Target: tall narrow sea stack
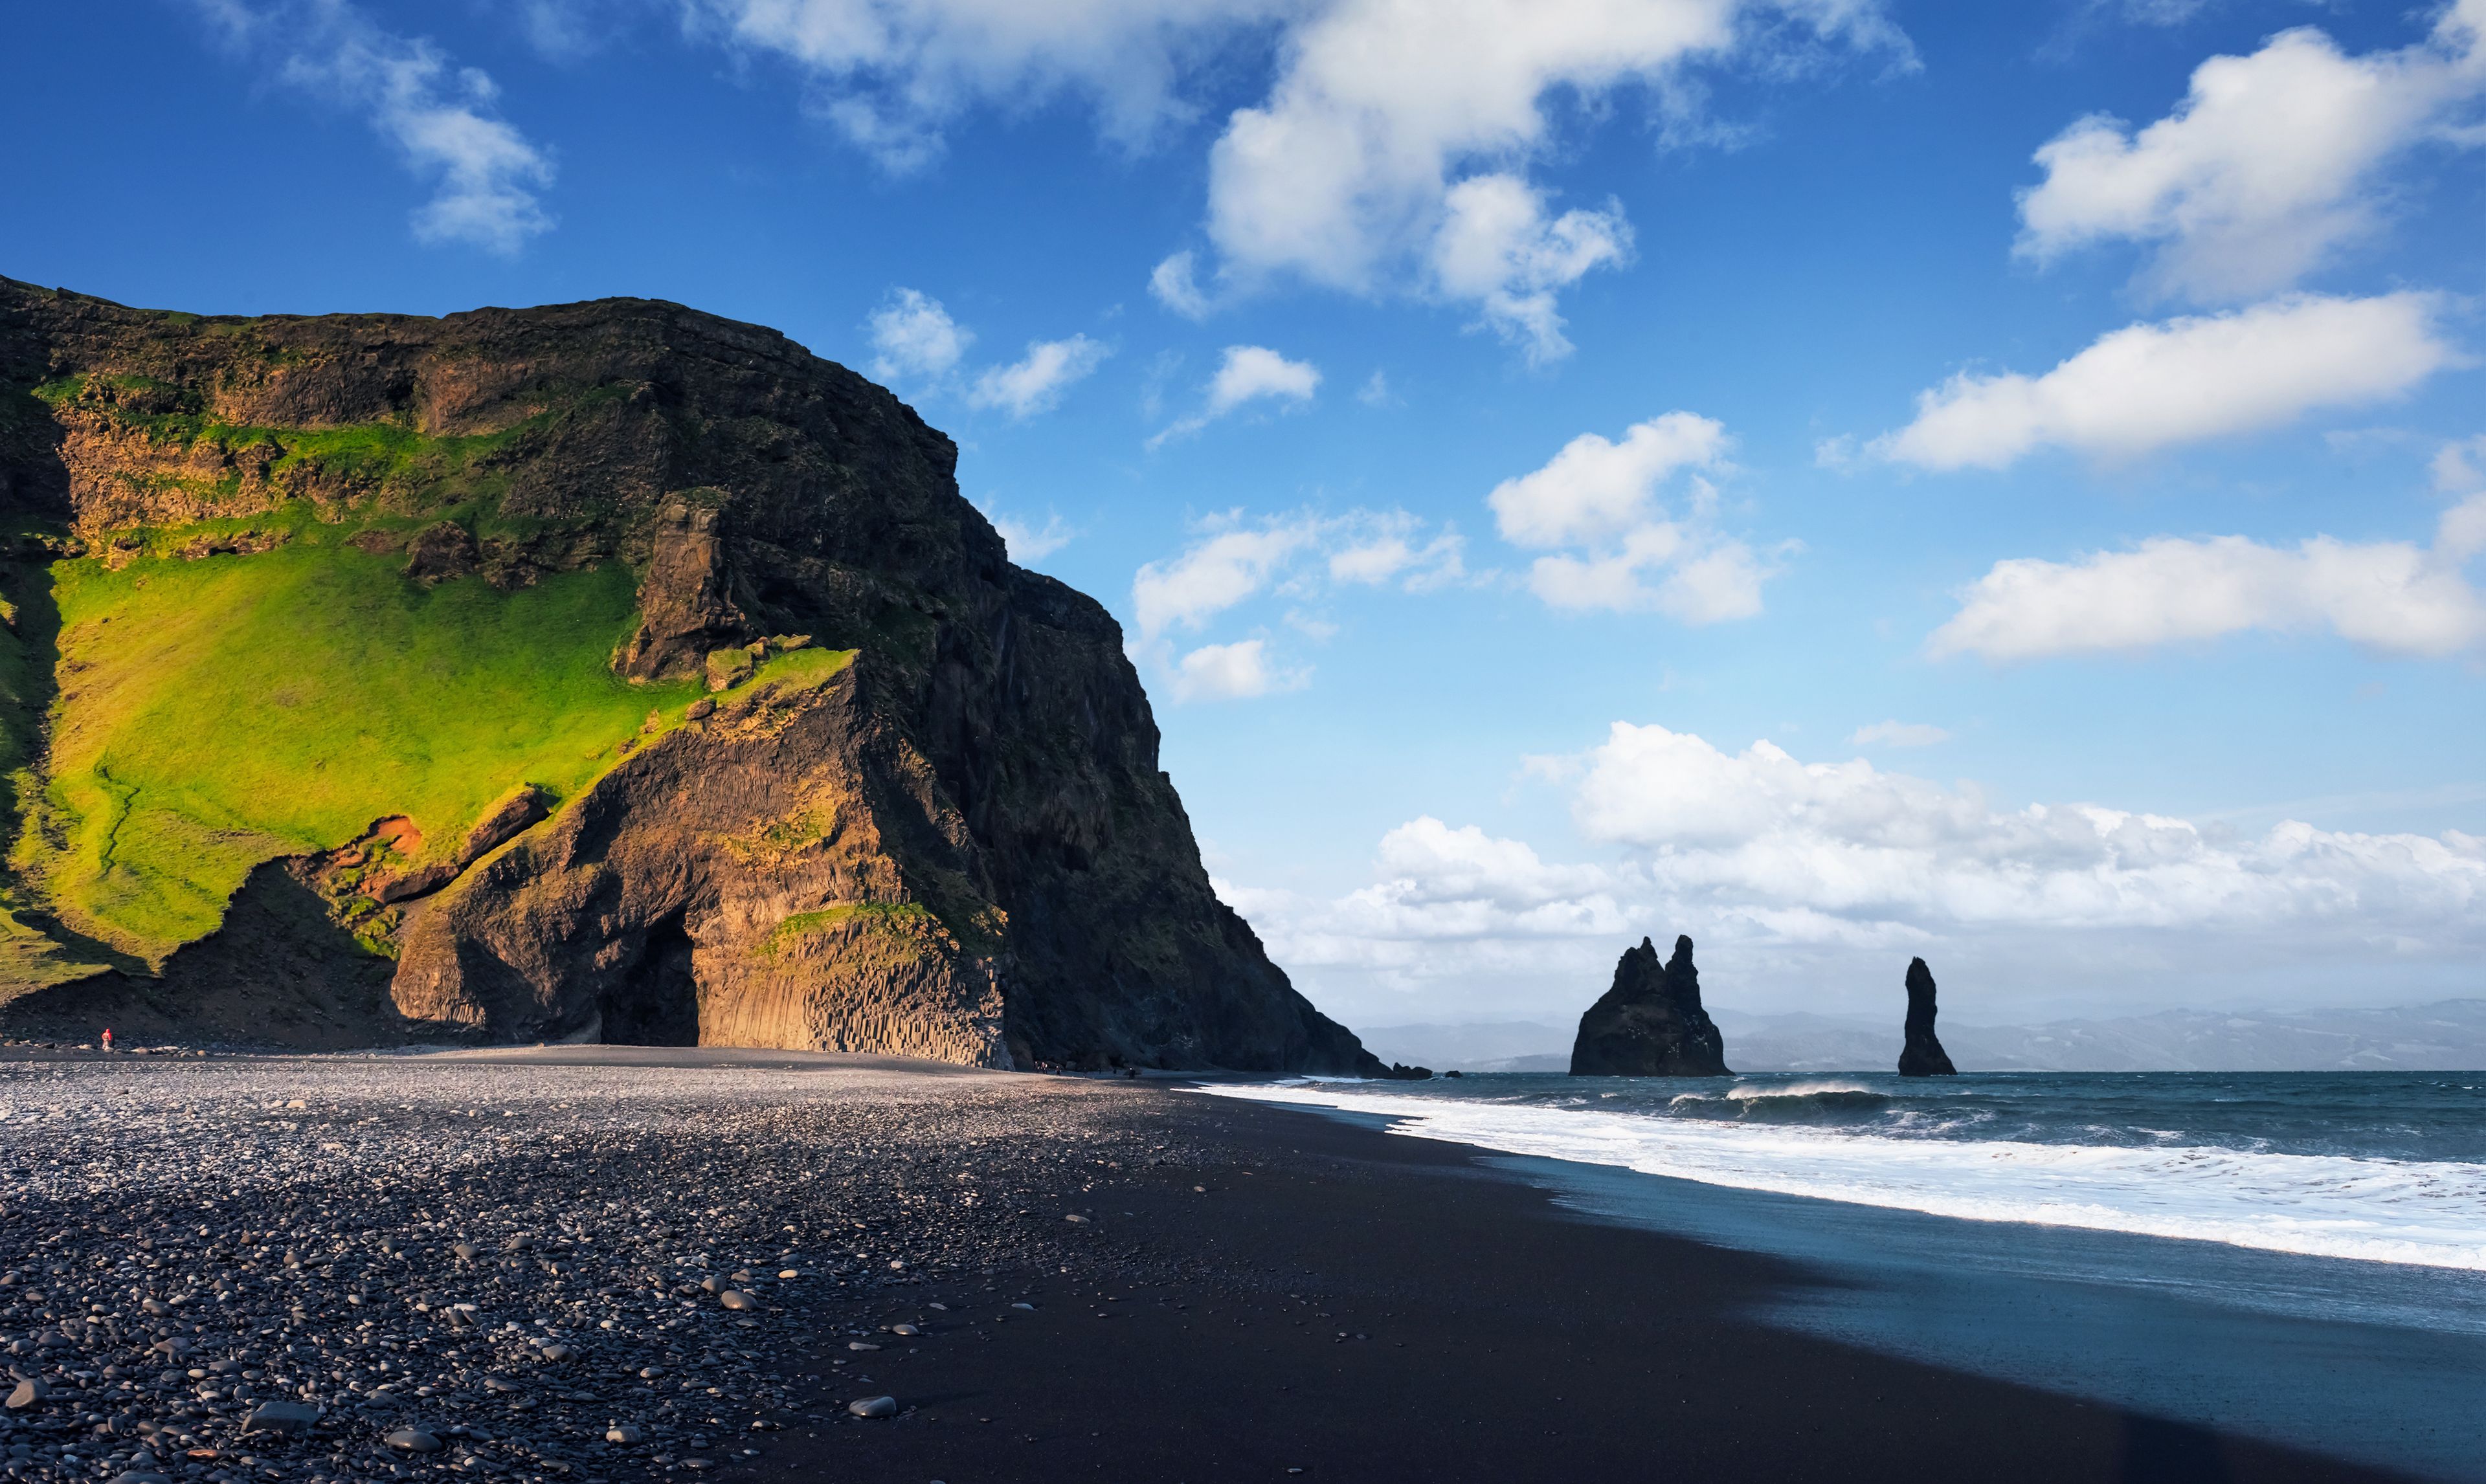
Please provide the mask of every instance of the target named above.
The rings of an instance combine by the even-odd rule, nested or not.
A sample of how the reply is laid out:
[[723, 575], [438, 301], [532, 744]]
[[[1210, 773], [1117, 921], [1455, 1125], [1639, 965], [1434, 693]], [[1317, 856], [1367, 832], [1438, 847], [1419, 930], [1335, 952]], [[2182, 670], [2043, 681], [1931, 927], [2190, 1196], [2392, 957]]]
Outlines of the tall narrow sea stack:
[[1936, 1036], [1936, 984], [1922, 957], [1912, 958], [1904, 982], [1909, 999], [1905, 1021], [1905, 1043], [1897, 1067], [1900, 1076], [1955, 1076], [1955, 1069]]
[[1644, 1076], [1726, 1076], [1722, 1035], [1701, 1005], [1692, 940], [1679, 935], [1671, 958], [1662, 965], [1649, 939], [1621, 955], [1612, 987], [1583, 1015], [1572, 1057], [1570, 1075]]

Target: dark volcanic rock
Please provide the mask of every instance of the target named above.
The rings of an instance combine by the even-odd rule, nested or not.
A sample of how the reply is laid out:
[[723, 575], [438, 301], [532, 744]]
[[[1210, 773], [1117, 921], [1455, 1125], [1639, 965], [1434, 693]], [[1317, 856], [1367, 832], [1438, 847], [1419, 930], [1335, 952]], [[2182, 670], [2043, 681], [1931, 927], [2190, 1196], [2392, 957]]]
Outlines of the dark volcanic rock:
[[477, 568], [479, 550], [473, 535], [463, 527], [444, 520], [421, 530], [407, 545], [408, 560], [402, 574], [428, 586], [472, 572]]
[[1922, 957], [1912, 958], [1906, 976], [1908, 1006], [1905, 1021], [1905, 1044], [1896, 1068], [1901, 1076], [1955, 1075], [1955, 1069], [1936, 1036], [1936, 984]]
[[1662, 966], [1649, 939], [1621, 955], [1613, 986], [1583, 1015], [1570, 1064], [1571, 1075], [1731, 1076], [1723, 1058], [1723, 1036], [1701, 1005], [1691, 939], [1679, 935], [1671, 958]]
[[[641, 626], [617, 659], [617, 669], [636, 679], [669, 678], [699, 673], [711, 650], [743, 643], [750, 637], [747, 620], [731, 593], [733, 586], [724, 536], [724, 512], [715, 506], [679, 499], [667, 503], [654, 521], [650, 561], [640, 589]], [[722, 501], [723, 491], [704, 489], [698, 494]]]
[[532, 783], [521, 785], [473, 828], [456, 859], [460, 870], [548, 816], [551, 799], [543, 789]]
[[[975, 1061], [1380, 1073], [1383, 1065], [1300, 996], [1209, 883], [1119, 625], [1092, 598], [1009, 563], [1001, 536], [956, 490], [954, 445], [885, 390], [772, 332], [656, 301], [623, 300], [446, 316], [197, 316], [145, 311], [0, 279], [0, 503], [52, 552], [111, 551], [129, 533], [291, 508], [342, 529], [431, 520], [408, 545], [408, 580], [522, 586], [539, 574], [626, 561], [640, 577], [639, 622], [613, 658], [632, 679], [702, 674], [709, 656], [776, 634], [858, 657], [835, 675], [733, 684], [711, 714], [651, 734], [549, 818], [458, 858], [454, 881], [356, 928], [396, 935], [395, 1003], [409, 1021], [500, 1041], [566, 1035], [913, 1052]], [[474, 485], [434, 499], [432, 466], [277, 457], [257, 432], [204, 442], [183, 429], [332, 429], [356, 426], [472, 448]], [[498, 835], [489, 819], [427, 821], [453, 839]], [[227, 931], [213, 962], [244, 973], [251, 945]], [[42, 992], [64, 1020], [80, 991], [71, 983]], [[442, 526], [479, 489], [490, 508]], [[46, 403], [33, 387], [82, 386]]]

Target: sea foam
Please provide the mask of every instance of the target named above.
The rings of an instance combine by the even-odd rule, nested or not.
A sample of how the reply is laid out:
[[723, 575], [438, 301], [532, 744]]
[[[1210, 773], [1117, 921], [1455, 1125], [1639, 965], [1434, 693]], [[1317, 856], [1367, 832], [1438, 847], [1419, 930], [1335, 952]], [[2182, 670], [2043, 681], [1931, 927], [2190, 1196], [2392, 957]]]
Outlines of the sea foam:
[[[2258, 1152], [2205, 1146], [2045, 1143], [2001, 1140], [1901, 1139], [1831, 1129], [1411, 1096], [1369, 1089], [1370, 1084], [1305, 1083], [1202, 1087], [1215, 1095], [1342, 1109], [1391, 1117], [1393, 1132], [1537, 1157], [1610, 1166], [1697, 1182], [1982, 1221], [2092, 1228], [2329, 1257], [2486, 1271], [2486, 1165]], [[1746, 1094], [1803, 1101], [1878, 1095], [1853, 1085], [1800, 1085]]]

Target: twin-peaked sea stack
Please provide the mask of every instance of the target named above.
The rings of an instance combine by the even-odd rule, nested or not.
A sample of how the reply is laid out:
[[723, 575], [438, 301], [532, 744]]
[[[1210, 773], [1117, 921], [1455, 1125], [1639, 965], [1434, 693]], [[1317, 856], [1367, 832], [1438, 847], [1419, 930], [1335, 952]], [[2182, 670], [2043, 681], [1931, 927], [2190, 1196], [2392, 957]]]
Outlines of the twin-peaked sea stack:
[[1936, 1035], [1936, 984], [1923, 958], [1912, 958], [1904, 980], [1909, 1002], [1904, 1024], [1905, 1043], [1896, 1068], [1901, 1076], [1955, 1075], [1955, 1069]]
[[904, 1053], [976, 1064], [1142, 1065], [1380, 1074], [1387, 1069], [1297, 993], [1209, 883], [1119, 625], [1096, 601], [1010, 562], [1000, 535], [957, 491], [954, 445], [885, 390], [770, 331], [655, 301], [626, 300], [446, 316], [210, 316], [145, 311], [0, 278], [0, 769], [14, 784], [0, 800], [0, 1031], [346, 1046], [435, 1034], [481, 1041], [601, 1040]]
[[1571, 1076], [1731, 1076], [1723, 1057], [1723, 1036], [1701, 1005], [1692, 940], [1679, 935], [1671, 957], [1662, 965], [1650, 939], [1622, 953], [1612, 987], [1582, 1016], [1569, 1069]]

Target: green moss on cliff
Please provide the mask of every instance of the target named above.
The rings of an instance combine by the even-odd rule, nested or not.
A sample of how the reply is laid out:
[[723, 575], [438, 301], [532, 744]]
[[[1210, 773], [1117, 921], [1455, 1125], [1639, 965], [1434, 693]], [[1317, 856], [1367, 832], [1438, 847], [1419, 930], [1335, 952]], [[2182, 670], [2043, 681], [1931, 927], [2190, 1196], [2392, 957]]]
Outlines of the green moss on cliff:
[[50, 707], [50, 759], [12, 861], [70, 928], [152, 963], [211, 929], [254, 865], [276, 856], [330, 849], [361, 837], [379, 816], [406, 814], [425, 836], [417, 861], [449, 856], [480, 814], [514, 783], [532, 781], [566, 798], [616, 760], [653, 703], [675, 716], [698, 692], [689, 686], [633, 686], [611, 673], [608, 657], [633, 622], [634, 575], [619, 563], [551, 576], [511, 593], [469, 576], [427, 589], [401, 576], [402, 557], [363, 553], [325, 529], [270, 553], [190, 562], [141, 556], [116, 571], [94, 558], [58, 563], [48, 572], [59, 614], [59, 695]]
[[[143, 375], [77, 373], [33, 386], [30, 397], [55, 416], [85, 415], [164, 450], [183, 453], [204, 448], [231, 466], [262, 461], [266, 480], [287, 494], [386, 493], [404, 508], [431, 509], [468, 501], [494, 499], [506, 490], [508, 454], [518, 442], [617, 398], [621, 393], [600, 387], [553, 398], [541, 411], [499, 429], [462, 434], [425, 434], [405, 419], [373, 421], [327, 427], [266, 426], [223, 422], [198, 391]], [[206, 494], [230, 494], [240, 486], [236, 468], [217, 477], [157, 473], [153, 478]]]

